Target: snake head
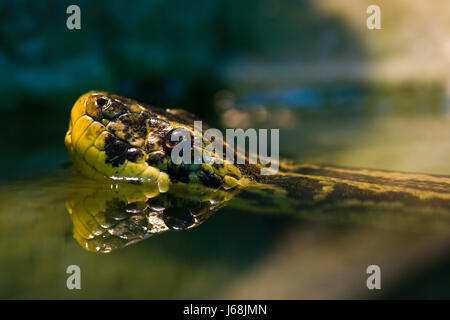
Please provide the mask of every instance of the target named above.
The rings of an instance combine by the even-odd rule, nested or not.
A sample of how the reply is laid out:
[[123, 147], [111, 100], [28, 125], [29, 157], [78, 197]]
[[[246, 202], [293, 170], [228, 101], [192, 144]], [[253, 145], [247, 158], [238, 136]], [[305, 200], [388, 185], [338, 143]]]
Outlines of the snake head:
[[[173, 134], [179, 130], [183, 130], [194, 137], [194, 121], [196, 117], [187, 111], [176, 109], [163, 109], [147, 105], [124, 97], [101, 91], [91, 91], [81, 96], [75, 103], [72, 109], [68, 130], [65, 137], [65, 144], [76, 168], [85, 176], [101, 179], [110, 179], [139, 184], [150, 184], [158, 186], [160, 192], [166, 192], [174, 182], [203, 185], [207, 187], [229, 189], [239, 186], [242, 176], [239, 168], [230, 163], [214, 164], [200, 163], [202, 164], [174, 163], [171, 158], [171, 152], [177, 142], [172, 139]], [[205, 149], [206, 145], [203, 141], [199, 148]]]

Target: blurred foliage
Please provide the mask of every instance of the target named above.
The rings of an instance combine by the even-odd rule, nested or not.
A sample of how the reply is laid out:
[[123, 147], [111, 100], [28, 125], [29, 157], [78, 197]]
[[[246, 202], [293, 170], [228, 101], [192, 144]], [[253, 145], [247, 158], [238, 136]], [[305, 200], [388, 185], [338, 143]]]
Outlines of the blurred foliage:
[[[264, 61], [289, 58], [308, 59], [362, 52], [352, 34], [336, 19], [317, 12], [310, 1], [230, 1], [222, 0], [190, 2], [185, 0], [165, 1], [135, 1], [131, 4], [121, 1], [25, 1], [17, 0], [0, 2], [0, 93], [2, 97], [0, 126], [4, 129], [0, 147], [8, 152], [8, 157], [0, 160], [2, 178], [35, 172], [47, 168], [54, 168], [57, 164], [68, 160], [63, 148], [62, 138], [66, 129], [70, 108], [77, 97], [88, 90], [97, 89], [109, 91], [162, 107], [187, 108], [212, 125], [220, 125], [213, 107], [214, 93], [230, 84], [223, 77], [225, 67], [228, 63], [245, 59]], [[67, 30], [66, 25], [66, 7], [75, 3], [81, 7], [81, 30]]]
[[[224, 62], [244, 56], [253, 56], [259, 59], [282, 57], [311, 58], [335, 56], [341, 54], [358, 53], [358, 44], [349, 32], [335, 18], [325, 17], [311, 6], [310, 1], [227, 1], [223, 0], [190, 2], [183, 0], [169, 1], [136, 1], [130, 6], [121, 1], [73, 1], [48, 2], [10, 1], [2, 3], [0, 8], [2, 49], [0, 57], [0, 64], [4, 72], [0, 82], [0, 92], [9, 94], [1, 107], [6, 109], [16, 107], [18, 97], [25, 95], [38, 97], [54, 106], [88, 89], [97, 88], [135, 97], [158, 105], [181, 104], [195, 111], [207, 111], [203, 104], [220, 85], [220, 68]], [[82, 30], [67, 30], [65, 9], [69, 4], [77, 4], [81, 7]]]

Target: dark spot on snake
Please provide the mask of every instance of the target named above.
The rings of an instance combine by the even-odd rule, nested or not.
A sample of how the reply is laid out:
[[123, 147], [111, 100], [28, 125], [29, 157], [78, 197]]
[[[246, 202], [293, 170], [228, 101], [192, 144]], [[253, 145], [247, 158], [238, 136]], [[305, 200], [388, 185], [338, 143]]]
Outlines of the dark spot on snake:
[[128, 131], [127, 130], [123, 130], [124, 135], [125, 133], [125, 138], [126, 140], [130, 140], [132, 138], [132, 134]]
[[177, 182], [189, 183], [189, 174], [190, 172], [187, 167], [184, 163], [182, 163], [178, 165], [174, 164], [168, 166], [168, 172], [167, 172], [171, 178], [172, 181]]
[[153, 164], [159, 161], [163, 158], [164, 158], [166, 154], [162, 151], [155, 151], [151, 153], [150, 153], [147, 160], [147, 163], [152, 164]]
[[133, 135], [139, 138], [145, 138], [147, 134], [147, 125], [146, 123], [150, 115], [146, 112], [143, 112], [138, 115], [134, 114], [127, 114], [120, 117], [120, 121], [124, 124], [125, 128], [124, 133], [126, 133], [126, 139], [130, 139]]
[[173, 128], [171, 124], [161, 119], [152, 118], [149, 123], [152, 128], [156, 128], [158, 130], [163, 130], [167, 132]]
[[147, 152], [150, 152], [156, 148], [154, 147], [161, 143], [159, 136], [153, 133], [150, 133], [147, 138], [147, 142], [145, 147]]
[[171, 131], [166, 135], [164, 142], [165, 147], [169, 149], [171, 149], [180, 141], [173, 141], [171, 140], [172, 134], [177, 130], [175, 129]]
[[[164, 147], [167, 149], [171, 149], [180, 142], [184, 140], [184, 136], [183, 133], [188, 132], [184, 129], [182, 128], [178, 128], [170, 131], [165, 135], [164, 140]], [[179, 141], [172, 141], [172, 137], [174, 133], [179, 133], [178, 140]], [[191, 145], [193, 144], [193, 140], [191, 137]]]
[[202, 170], [197, 173], [197, 174], [200, 181], [206, 186], [212, 188], [217, 188], [221, 186], [222, 185], [222, 181], [220, 177], [214, 174], [210, 174], [205, 172]]
[[142, 151], [136, 148], [129, 148], [126, 153], [126, 159], [132, 162], [136, 162], [138, 158], [142, 157], [143, 155]]
[[127, 204], [125, 209], [127, 213], [132, 214], [138, 214], [143, 213], [146, 207], [146, 203], [142, 201], [138, 201], [140, 202], [134, 202]]
[[145, 111], [144, 110], [141, 114], [141, 118], [142, 117], [146, 119], [150, 119], [151, 116], [149, 112]]
[[108, 136], [105, 140], [105, 148], [106, 158], [105, 163], [112, 164], [113, 167], [117, 167], [125, 162], [126, 158], [126, 154], [129, 147], [129, 145], [122, 141], [114, 137]]
[[114, 198], [112, 199], [107, 201], [106, 204], [106, 211], [102, 212], [105, 217], [105, 222], [108, 227], [109, 227], [113, 226], [116, 222], [117, 220], [121, 220], [126, 218], [128, 216], [125, 210], [126, 206], [126, 203], [118, 198]]
[[172, 230], [185, 230], [195, 223], [194, 218], [190, 213], [185, 207], [176, 207], [172, 208], [167, 208], [164, 213], [163, 219], [168, 228]]

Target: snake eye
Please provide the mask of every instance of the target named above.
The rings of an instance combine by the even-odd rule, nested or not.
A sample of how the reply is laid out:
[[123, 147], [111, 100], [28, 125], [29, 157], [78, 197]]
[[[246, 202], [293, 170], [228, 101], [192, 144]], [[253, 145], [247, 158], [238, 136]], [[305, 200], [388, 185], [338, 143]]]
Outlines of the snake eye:
[[159, 161], [163, 158], [165, 157], [165, 153], [162, 151], [155, 151], [151, 153], [150, 153], [148, 157], [148, 162], [151, 163], [155, 163]]
[[186, 134], [188, 134], [186, 130], [181, 128], [177, 128], [179, 129], [174, 129], [169, 132], [165, 137], [165, 146], [170, 149], [171, 149], [180, 142], [184, 140]]

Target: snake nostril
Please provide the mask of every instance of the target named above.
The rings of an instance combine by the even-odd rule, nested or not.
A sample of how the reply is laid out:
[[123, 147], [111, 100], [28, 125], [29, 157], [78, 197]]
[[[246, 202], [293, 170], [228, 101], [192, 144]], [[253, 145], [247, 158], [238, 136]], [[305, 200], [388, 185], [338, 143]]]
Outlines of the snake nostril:
[[97, 107], [98, 106], [101, 110], [102, 114], [106, 119], [111, 120], [115, 120], [120, 116], [124, 114], [128, 111], [125, 105], [124, 105], [120, 102], [106, 98], [100, 98], [96, 100]]
[[109, 99], [103, 98], [97, 98], [95, 102], [97, 106], [97, 107], [102, 108], [109, 102]]

